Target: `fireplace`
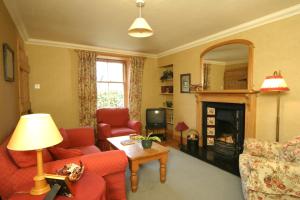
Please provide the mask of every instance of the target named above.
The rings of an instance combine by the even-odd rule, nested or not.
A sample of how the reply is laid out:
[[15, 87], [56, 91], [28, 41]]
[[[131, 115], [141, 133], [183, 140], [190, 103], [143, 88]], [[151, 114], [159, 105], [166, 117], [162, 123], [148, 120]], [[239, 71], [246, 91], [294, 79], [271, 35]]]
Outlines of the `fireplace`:
[[244, 138], [255, 138], [256, 122], [256, 96], [257, 92], [253, 90], [225, 90], [223, 91], [199, 91], [195, 92], [196, 102], [196, 128], [199, 133], [199, 148], [194, 151], [190, 151], [184, 144], [181, 150], [188, 154], [204, 161], [226, 171], [239, 176], [239, 155], [243, 149]]
[[202, 111], [202, 130], [203, 148], [217, 153], [221, 156], [231, 159], [237, 158], [242, 151], [243, 144], [245, 132], [245, 104], [227, 103], [207, 102], [203, 102], [202, 105], [203, 106]]

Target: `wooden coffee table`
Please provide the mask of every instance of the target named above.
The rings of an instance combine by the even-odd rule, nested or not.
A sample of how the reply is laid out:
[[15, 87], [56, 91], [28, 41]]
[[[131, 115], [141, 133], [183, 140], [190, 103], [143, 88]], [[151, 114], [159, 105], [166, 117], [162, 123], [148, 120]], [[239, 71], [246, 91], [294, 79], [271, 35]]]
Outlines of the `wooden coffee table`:
[[129, 166], [131, 171], [131, 186], [132, 192], [136, 192], [138, 187], [138, 178], [137, 174], [139, 167], [140, 164], [142, 164], [155, 160], [159, 160], [160, 164], [160, 182], [163, 183], [166, 181], [166, 168], [168, 156], [169, 149], [168, 148], [154, 142], [153, 143], [151, 149], [143, 149], [143, 148], [140, 142], [136, 141], [135, 140], [135, 144], [126, 145], [122, 145], [121, 142], [125, 140], [129, 140], [129, 136], [122, 136], [118, 137], [115, 137], [107, 138], [110, 144], [112, 149], [116, 149], [123, 150], [126, 154], [128, 158], [129, 162]]

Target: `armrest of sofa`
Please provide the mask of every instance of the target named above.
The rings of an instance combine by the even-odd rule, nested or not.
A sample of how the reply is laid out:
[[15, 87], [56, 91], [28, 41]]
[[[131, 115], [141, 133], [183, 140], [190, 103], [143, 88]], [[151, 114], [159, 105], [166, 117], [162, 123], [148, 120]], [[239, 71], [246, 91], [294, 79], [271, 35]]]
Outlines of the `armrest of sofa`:
[[111, 137], [111, 126], [108, 124], [104, 123], [100, 123], [97, 125], [98, 135], [99, 139], [102, 140], [106, 140], [106, 138]]
[[247, 181], [250, 174], [250, 169], [248, 161], [250, 159], [251, 155], [247, 154], [243, 154], [245, 153], [239, 155], [239, 169], [242, 182], [246, 182]]
[[68, 136], [69, 142], [70, 140], [70, 145], [71, 147], [75, 147], [86, 146], [95, 145], [95, 140], [94, 129], [90, 127], [82, 127], [84, 128], [80, 128], [66, 129], [65, 130]]
[[[126, 155], [123, 151], [117, 150], [112, 151], [102, 152], [81, 156], [60, 160], [44, 163], [44, 172], [52, 174], [56, 172], [57, 170], [61, 168], [66, 164], [71, 163], [75, 163], [79, 164], [80, 159], [84, 166], [86, 171], [91, 171], [101, 176], [104, 176], [117, 173], [124, 172], [124, 174], [128, 163]], [[29, 184], [33, 182], [33, 178], [37, 173], [36, 167], [30, 167], [26, 168], [21, 168], [17, 170], [11, 176], [9, 180], [14, 186], [14, 191], [18, 191], [25, 186], [23, 185]]]
[[133, 120], [129, 120], [128, 123], [128, 127], [136, 131], [137, 134], [140, 134], [142, 125], [140, 121]]
[[248, 190], [256, 191], [269, 194], [277, 194], [289, 195], [293, 196], [300, 197], [300, 167], [298, 163], [266, 159], [267, 158], [251, 156], [248, 160], [249, 168], [249, 172], [248, 180], [246, 184], [247, 191]]

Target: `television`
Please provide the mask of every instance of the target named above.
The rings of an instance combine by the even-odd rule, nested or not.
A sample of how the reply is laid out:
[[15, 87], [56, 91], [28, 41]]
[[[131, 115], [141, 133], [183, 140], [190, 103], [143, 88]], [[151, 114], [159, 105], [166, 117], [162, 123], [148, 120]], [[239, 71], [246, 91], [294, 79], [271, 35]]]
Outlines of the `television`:
[[146, 110], [146, 129], [159, 129], [166, 128], [166, 110], [163, 108], [149, 108], [147, 109]]

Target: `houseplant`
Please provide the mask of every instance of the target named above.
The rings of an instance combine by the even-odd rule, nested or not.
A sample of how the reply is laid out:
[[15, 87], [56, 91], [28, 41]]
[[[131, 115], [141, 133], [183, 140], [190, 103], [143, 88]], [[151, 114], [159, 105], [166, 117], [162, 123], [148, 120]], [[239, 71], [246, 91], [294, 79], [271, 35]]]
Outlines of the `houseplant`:
[[144, 136], [140, 135], [134, 137], [135, 140], [140, 140], [144, 149], [147, 149], [151, 148], [152, 144], [152, 141], [156, 141], [161, 142], [161, 139], [159, 137], [155, 136], [150, 136], [154, 133], [150, 133], [148, 136]]

